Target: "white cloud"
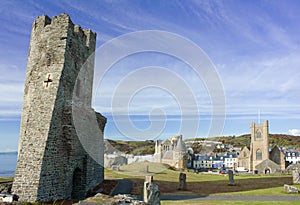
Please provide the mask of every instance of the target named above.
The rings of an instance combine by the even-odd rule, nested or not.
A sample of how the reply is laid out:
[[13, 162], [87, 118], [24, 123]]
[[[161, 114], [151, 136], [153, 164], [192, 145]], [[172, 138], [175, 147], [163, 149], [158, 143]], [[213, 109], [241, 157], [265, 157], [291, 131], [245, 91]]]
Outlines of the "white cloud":
[[300, 129], [292, 129], [288, 130], [288, 133], [291, 135], [300, 136]]

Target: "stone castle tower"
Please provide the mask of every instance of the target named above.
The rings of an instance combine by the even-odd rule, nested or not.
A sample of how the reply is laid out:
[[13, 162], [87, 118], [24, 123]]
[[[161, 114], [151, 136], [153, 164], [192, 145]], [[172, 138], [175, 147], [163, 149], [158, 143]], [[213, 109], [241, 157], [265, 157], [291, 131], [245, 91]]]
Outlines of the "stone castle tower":
[[269, 145], [268, 141], [269, 129], [268, 121], [267, 120], [262, 123], [264, 124], [257, 124], [253, 122], [251, 124], [251, 139], [250, 150], [251, 154], [250, 163], [250, 171], [254, 171], [256, 166], [262, 162], [267, 159], [269, 159]]
[[[93, 188], [104, 179], [103, 158], [103, 131], [107, 119], [91, 108], [94, 65], [94, 54], [97, 35], [90, 30], [84, 30], [73, 24], [68, 15], [62, 14], [51, 19], [47, 16], [40, 16], [33, 22], [28, 59], [20, 133], [18, 161], [12, 189], [13, 193], [18, 195], [21, 201], [37, 201], [41, 202], [52, 201], [59, 199], [82, 199]], [[79, 115], [80, 130], [74, 125]], [[96, 123], [97, 130], [93, 127]], [[95, 154], [91, 158], [91, 153]]]

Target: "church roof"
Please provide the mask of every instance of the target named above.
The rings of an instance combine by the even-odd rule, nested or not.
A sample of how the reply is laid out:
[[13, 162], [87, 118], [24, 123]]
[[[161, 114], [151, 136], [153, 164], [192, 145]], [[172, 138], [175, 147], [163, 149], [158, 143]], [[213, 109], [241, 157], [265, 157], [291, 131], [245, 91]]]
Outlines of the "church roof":
[[168, 152], [167, 150], [163, 156], [163, 159], [171, 159], [172, 161], [173, 157], [173, 153], [170, 149]]
[[276, 151], [276, 149], [280, 151], [283, 155], [285, 155], [284, 151], [277, 145], [276, 145], [271, 149], [270, 153], [271, 153], [275, 151]]
[[184, 142], [182, 141], [182, 137], [179, 137], [178, 142], [177, 140], [177, 144], [174, 150], [175, 151], [186, 151], [186, 146]]
[[276, 163], [273, 161], [269, 159], [266, 159], [260, 163], [254, 167], [259, 170], [262, 169], [266, 169], [264, 168], [268, 167], [272, 169], [276, 168], [279, 169], [280, 169], [280, 166]]

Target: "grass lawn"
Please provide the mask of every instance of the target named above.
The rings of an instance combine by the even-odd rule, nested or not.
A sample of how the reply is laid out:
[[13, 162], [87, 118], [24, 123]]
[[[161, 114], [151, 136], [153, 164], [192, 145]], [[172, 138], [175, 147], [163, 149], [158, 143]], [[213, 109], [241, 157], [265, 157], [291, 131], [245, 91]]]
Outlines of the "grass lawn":
[[[275, 187], [271, 188], [261, 189], [245, 191], [235, 192], [229, 194], [233, 195], [239, 195], [243, 194], [250, 195], [287, 195], [284, 191], [283, 186], [279, 186], [281, 187]], [[291, 185], [295, 187], [297, 187], [300, 191], [300, 185]], [[292, 195], [298, 195], [296, 194], [289, 194]]]
[[[169, 166], [158, 163], [143, 162], [141, 163], [135, 163], [128, 165], [121, 166], [118, 172], [107, 169], [105, 173], [106, 178], [130, 178], [134, 183], [132, 194], [136, 195], [140, 195], [142, 194], [144, 178], [145, 175], [154, 175], [154, 180], [158, 185], [160, 190], [163, 195], [199, 195], [203, 196], [212, 195], [228, 195], [232, 194], [263, 195], [287, 195], [283, 191], [283, 184], [292, 184], [292, 177], [289, 175], [234, 175], [236, 186], [228, 186], [228, 175], [211, 174], [203, 173], [196, 174], [192, 172], [186, 172], [187, 178], [187, 191], [181, 192], [178, 191], [179, 171], [168, 169]], [[147, 165], [149, 172], [145, 172]], [[300, 188], [297, 184], [296, 187]]]
[[0, 183], [8, 182], [12, 182], [13, 181], [13, 177], [3, 177], [1, 178], [0, 179]]
[[229, 205], [227, 204], [234, 205], [246, 205], [244, 204], [251, 205], [267, 205], [271, 204], [282, 205], [297, 205], [300, 203], [297, 201], [256, 201], [214, 201], [192, 200], [185, 200], [181, 201], [161, 201], [161, 204], [164, 205], [205, 205]]

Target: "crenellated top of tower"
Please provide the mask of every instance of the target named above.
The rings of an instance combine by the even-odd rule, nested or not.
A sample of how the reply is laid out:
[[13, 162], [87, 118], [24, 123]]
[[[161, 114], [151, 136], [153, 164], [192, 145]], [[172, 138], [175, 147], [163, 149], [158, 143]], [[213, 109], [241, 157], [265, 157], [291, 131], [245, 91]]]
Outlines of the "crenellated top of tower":
[[270, 126], [269, 125], [268, 120], [265, 120], [262, 124], [258, 124], [254, 122], [251, 122], [251, 126], [252, 128], [257, 127], [263, 127], [261, 126], [266, 127]]
[[61, 30], [70, 31], [76, 36], [79, 38], [83, 38], [86, 42], [86, 46], [89, 47], [95, 43], [92, 43], [96, 41], [96, 33], [91, 31], [90, 29], [83, 29], [79, 26], [78, 25], [74, 25], [69, 15], [65, 14], [61, 14], [57, 16], [53, 16], [52, 19], [46, 15], [44, 15], [37, 17], [32, 26], [32, 34], [41, 33], [39, 32], [46, 31], [52, 28], [60, 28]]

